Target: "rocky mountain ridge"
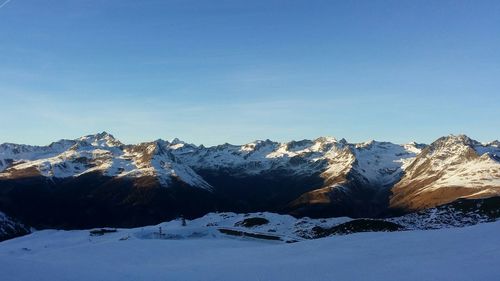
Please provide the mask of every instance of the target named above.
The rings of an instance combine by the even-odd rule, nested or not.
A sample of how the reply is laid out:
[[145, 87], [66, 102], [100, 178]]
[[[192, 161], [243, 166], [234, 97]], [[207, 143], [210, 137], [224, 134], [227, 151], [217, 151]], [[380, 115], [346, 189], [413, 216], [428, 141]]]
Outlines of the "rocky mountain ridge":
[[[73, 224], [56, 212], [62, 211], [79, 217], [84, 226], [95, 226], [99, 224], [134, 225], [152, 223], [182, 215], [195, 217], [213, 211], [229, 211], [242, 212], [271, 211], [301, 216], [324, 217], [332, 216], [377, 217], [434, 207], [462, 198], [485, 198], [500, 195], [500, 149], [498, 141], [482, 144], [463, 135], [442, 137], [429, 145], [413, 143], [403, 145], [374, 141], [354, 144], [328, 137], [283, 143], [267, 140], [241, 145], [226, 144], [210, 147], [185, 143], [177, 139], [170, 141], [159, 140], [133, 145], [124, 144], [106, 132], [70, 140], [61, 140], [46, 146], [0, 144], [0, 210], [35, 223], [38, 219], [37, 210], [47, 216], [57, 216], [55, 220], [45, 219], [43, 225], [61, 224], [70, 228]], [[39, 208], [31, 211], [21, 206], [29, 199]], [[102, 214], [102, 222], [93, 224], [93, 214]], [[37, 196], [47, 202], [35, 200]]]

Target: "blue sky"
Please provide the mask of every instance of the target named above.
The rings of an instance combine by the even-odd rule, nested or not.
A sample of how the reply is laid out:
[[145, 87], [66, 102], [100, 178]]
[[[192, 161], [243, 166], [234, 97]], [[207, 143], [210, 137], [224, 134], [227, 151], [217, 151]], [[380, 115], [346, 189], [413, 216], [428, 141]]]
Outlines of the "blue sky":
[[403, 143], [411, 141], [429, 142], [443, 135], [465, 133], [483, 142], [499, 138], [500, 100], [500, 1], [494, 1], [258, 1], [191, 1], [187, 0], [137, 1], [64, 1], [0, 0], [0, 131], [0, 142], [43, 144], [62, 138], [71, 138], [106, 130], [128, 144], [160, 138], [169, 139], [176, 137], [198, 144], [243, 143], [266, 138], [281, 141], [329, 135], [355, 142], [373, 139]]

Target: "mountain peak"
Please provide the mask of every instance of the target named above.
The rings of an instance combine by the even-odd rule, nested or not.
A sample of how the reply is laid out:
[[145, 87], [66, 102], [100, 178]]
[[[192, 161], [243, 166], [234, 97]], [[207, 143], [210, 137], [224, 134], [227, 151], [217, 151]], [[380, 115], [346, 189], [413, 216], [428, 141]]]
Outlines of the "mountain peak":
[[180, 140], [179, 138], [174, 138], [170, 143], [172, 144], [170, 145], [185, 144], [185, 142]]
[[500, 149], [500, 141], [496, 140], [489, 142], [483, 144], [483, 146], [490, 146], [499, 147]]
[[367, 141], [359, 143], [355, 143], [354, 146], [357, 148], [362, 148], [369, 149], [373, 147], [375, 144], [376, 146], [378, 142], [372, 139], [372, 140]]
[[96, 134], [97, 136], [104, 137], [110, 136], [113, 137], [111, 134], [105, 131], [103, 131], [101, 132]]
[[433, 150], [434, 149], [442, 147], [457, 146], [457, 145], [473, 147], [479, 145], [480, 145], [480, 143], [468, 137], [467, 135], [463, 134], [456, 135], [450, 134], [450, 135], [442, 137], [433, 142], [430, 146]]
[[77, 140], [79, 141], [83, 141], [88, 143], [93, 146], [102, 147], [113, 147], [122, 145], [123, 144], [119, 141], [112, 135], [105, 131], [103, 131], [103, 132], [91, 135], [87, 135], [82, 137]]
[[342, 140], [346, 141], [343, 139], [340, 141], [336, 141], [338, 140], [334, 137], [328, 136], [322, 136], [317, 138], [313, 141], [315, 142], [326, 143], [330, 143], [341, 142]]
[[453, 135], [455, 134], [451, 134], [446, 137], [446, 138], [448, 141], [452, 141], [459, 142], [467, 144], [474, 144], [478, 142], [468, 137], [467, 135], [463, 134]]

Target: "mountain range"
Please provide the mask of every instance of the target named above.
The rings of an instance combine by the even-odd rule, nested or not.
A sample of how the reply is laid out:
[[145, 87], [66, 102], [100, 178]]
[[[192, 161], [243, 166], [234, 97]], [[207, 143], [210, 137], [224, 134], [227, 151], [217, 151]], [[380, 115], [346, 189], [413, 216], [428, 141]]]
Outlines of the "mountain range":
[[500, 196], [500, 142], [481, 143], [463, 135], [442, 137], [430, 144], [409, 143], [404, 145], [375, 141], [352, 143], [330, 137], [280, 143], [267, 140], [238, 145], [225, 144], [209, 147], [193, 145], [176, 139], [169, 141], [159, 140], [133, 145], [123, 144], [109, 133], [103, 132], [71, 140], [61, 140], [46, 146], [36, 146], [6, 143], [0, 145], [0, 211], [28, 225], [36, 227], [81, 228], [104, 226], [129, 227], [156, 223], [181, 216], [192, 218], [219, 211], [244, 212], [266, 211], [290, 214], [299, 217], [330, 217], [341, 216], [379, 218], [419, 211], [467, 198], [474, 199]]

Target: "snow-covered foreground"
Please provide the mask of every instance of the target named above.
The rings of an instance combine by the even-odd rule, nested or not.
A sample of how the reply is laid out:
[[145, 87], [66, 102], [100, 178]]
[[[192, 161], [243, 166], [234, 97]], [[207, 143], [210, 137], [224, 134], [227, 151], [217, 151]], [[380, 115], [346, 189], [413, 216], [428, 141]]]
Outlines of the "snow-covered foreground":
[[89, 236], [89, 231], [61, 231], [49, 230], [36, 232], [30, 235], [0, 243], [0, 272], [2, 281], [45, 280], [149, 280], [172, 280], [176, 281], [193, 280], [235, 281], [240, 280], [384, 280], [497, 280], [500, 275], [500, 221], [468, 227], [425, 231], [410, 231], [386, 233], [363, 233], [312, 240], [289, 244], [278, 242], [231, 237], [213, 233], [182, 239], [153, 239], [146, 234], [153, 228], [124, 230], [95, 237]]

